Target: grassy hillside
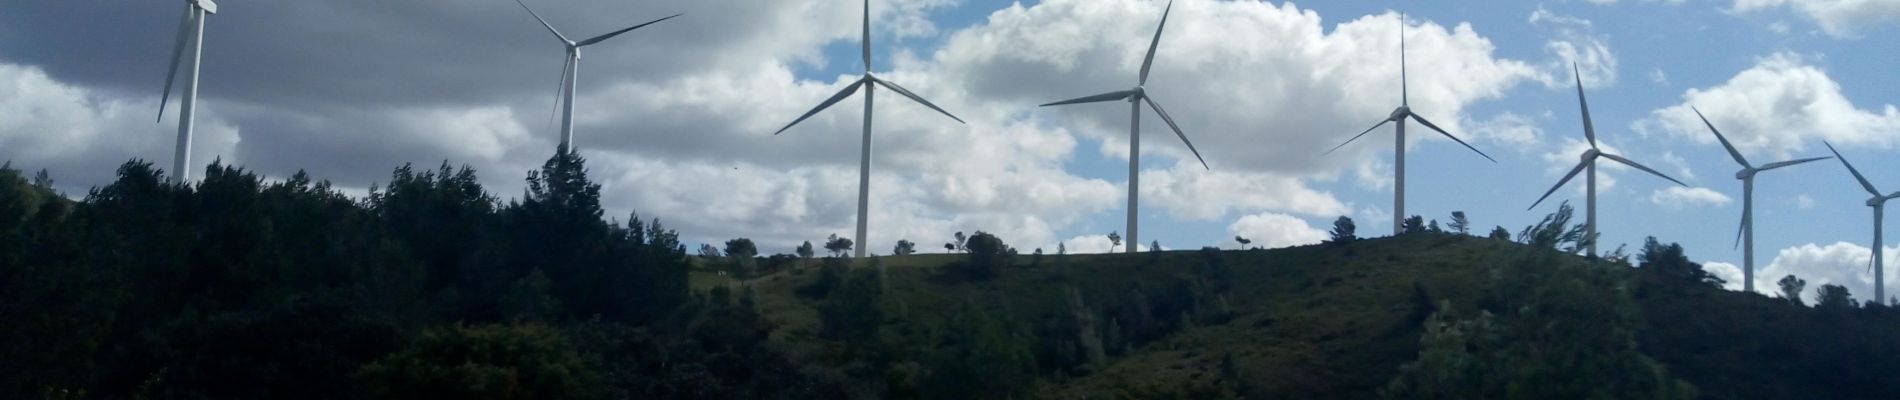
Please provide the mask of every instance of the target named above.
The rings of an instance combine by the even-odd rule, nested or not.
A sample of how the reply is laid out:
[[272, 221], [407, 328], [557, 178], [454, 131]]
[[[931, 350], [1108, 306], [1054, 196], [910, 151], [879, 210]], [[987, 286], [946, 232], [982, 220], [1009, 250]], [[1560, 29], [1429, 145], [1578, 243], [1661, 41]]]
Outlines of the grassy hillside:
[[[1505, 241], [1447, 234], [1414, 234], [1352, 243], [1266, 250], [1015, 257], [1012, 267], [995, 280], [971, 281], [947, 272], [968, 261], [965, 255], [924, 255], [859, 261], [850, 268], [867, 278], [881, 263], [887, 282], [875, 302], [883, 311], [875, 338], [854, 340], [826, 334], [821, 310], [845, 301], [798, 294], [800, 289], [825, 279], [817, 267], [783, 272], [750, 281], [764, 317], [779, 324], [769, 342], [812, 373], [853, 381], [854, 393], [870, 396], [933, 395], [919, 370], [942, 370], [928, 360], [971, 307], [999, 321], [1006, 333], [1036, 360], [1018, 393], [1053, 398], [1245, 397], [1254, 398], [1377, 398], [1406, 364], [1420, 358], [1421, 337], [1433, 313], [1444, 307], [1466, 310], [1513, 307], [1499, 302], [1515, 295], [1501, 292], [1511, 268], [1545, 267], [1551, 276], [1598, 269], [1609, 279], [1583, 288], [1619, 293], [1635, 307], [1632, 324], [1638, 349], [1664, 366], [1665, 373], [1695, 386], [1705, 398], [1773, 398], [1832, 392], [1847, 398], [1882, 398], [1900, 385], [1859, 361], [1892, 364], [1896, 358], [1896, 317], [1883, 309], [1826, 311], [1795, 306], [1779, 299], [1722, 291], [1709, 285], [1675, 281], [1621, 264], [1590, 261]], [[1126, 331], [1105, 341], [1102, 360], [1063, 366], [1060, 360], [1088, 358], [1063, 354], [1062, 325], [1088, 319], [1093, 316], [1093, 331]], [[1555, 315], [1546, 323], [1588, 328], [1602, 324], [1584, 315]], [[1142, 307], [1158, 321], [1139, 321]]]

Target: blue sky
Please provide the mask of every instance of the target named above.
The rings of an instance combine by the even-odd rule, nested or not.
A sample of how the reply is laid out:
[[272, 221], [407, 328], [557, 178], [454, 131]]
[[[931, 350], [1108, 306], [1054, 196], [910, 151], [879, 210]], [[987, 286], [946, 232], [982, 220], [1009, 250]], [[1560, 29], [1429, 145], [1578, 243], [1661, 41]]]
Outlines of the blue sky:
[[[1900, 141], [1896, 47], [1900, 2], [1821, 0], [1450, 2], [1333, 1], [1300, 3], [1179, 0], [1164, 34], [1149, 93], [1165, 104], [1213, 168], [1203, 171], [1153, 113], [1143, 114], [1142, 240], [1170, 248], [1233, 247], [1236, 233], [1276, 247], [1317, 241], [1337, 215], [1354, 217], [1362, 235], [1383, 235], [1390, 225], [1392, 136], [1388, 125], [1331, 155], [1318, 154], [1383, 118], [1398, 104], [1397, 12], [1405, 12], [1413, 108], [1498, 159], [1495, 165], [1413, 123], [1408, 130], [1408, 212], [1444, 222], [1455, 209], [1468, 212], [1476, 230], [1523, 229], [1567, 200], [1582, 208], [1581, 176], [1536, 209], [1525, 209], [1576, 161], [1582, 136], [1570, 63], [1581, 64], [1595, 124], [1608, 148], [1699, 187], [1686, 190], [1628, 169], [1604, 168], [1599, 213], [1605, 251], [1652, 236], [1679, 243], [1722, 275], [1739, 278], [1740, 251], [1732, 245], [1741, 205], [1737, 167], [1685, 107], [1696, 105], [1757, 164], [1827, 153], [1820, 140], [1832, 140], [1881, 190], [1900, 191], [1900, 169], [1891, 155]], [[683, 11], [688, 15], [590, 47], [582, 64], [575, 126], [611, 215], [660, 216], [692, 242], [751, 236], [769, 253], [834, 233], [848, 237], [854, 224], [860, 99], [847, 100], [778, 137], [769, 134], [856, 78], [860, 4], [849, 1], [674, 0], [632, 3], [589, 0], [529, 3], [565, 33], [585, 36]], [[1129, 87], [1164, 3], [1160, 0], [873, 0], [875, 71], [970, 121], [962, 126], [883, 91], [878, 98], [870, 250], [885, 254], [897, 238], [934, 248], [956, 231], [990, 230], [1021, 249], [1103, 251], [1106, 232], [1123, 230], [1127, 106], [1109, 103], [1038, 109], [1036, 104]], [[330, 2], [230, 4], [208, 23], [196, 165], [218, 158], [279, 178], [301, 169], [362, 194], [398, 164], [449, 162], [477, 167], [491, 191], [505, 198], [521, 192], [520, 175], [544, 161], [555, 140], [548, 113], [561, 50], [520, 7], [507, 1], [448, 4], [342, 0]], [[132, 157], [169, 165], [173, 117], [151, 124], [178, 11], [164, 1], [95, 8], [62, 1], [8, 5], [0, 24], [0, 157], [25, 168], [48, 168], [70, 195], [110, 181], [112, 167]], [[1868, 197], [1835, 160], [1763, 173], [1756, 191], [1758, 291], [1788, 273], [1870, 294]]]

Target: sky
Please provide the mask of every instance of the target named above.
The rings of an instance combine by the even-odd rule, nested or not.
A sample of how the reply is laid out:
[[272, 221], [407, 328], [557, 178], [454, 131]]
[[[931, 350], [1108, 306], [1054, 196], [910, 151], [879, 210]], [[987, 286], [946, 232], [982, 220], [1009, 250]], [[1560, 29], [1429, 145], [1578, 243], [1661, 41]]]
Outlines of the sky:
[[[1393, 136], [1388, 125], [1328, 155], [1325, 151], [1385, 118], [1400, 102], [1399, 35], [1405, 35], [1409, 100], [1413, 110], [1498, 160], [1494, 163], [1414, 123], [1407, 134], [1407, 212], [1443, 222], [1463, 210], [1479, 233], [1500, 225], [1515, 233], [1568, 201], [1583, 208], [1581, 176], [1529, 210], [1585, 150], [1575, 82], [1581, 77], [1602, 147], [1685, 181], [1686, 188], [1623, 166], [1600, 169], [1599, 221], [1604, 252], [1626, 244], [1633, 253], [1648, 236], [1685, 245], [1689, 255], [1740, 289], [1742, 252], [1734, 245], [1742, 204], [1736, 164], [1689, 109], [1697, 107], [1755, 164], [1828, 154], [1827, 140], [1883, 191], [1900, 191], [1898, 98], [1900, 0], [1323, 1], [1309, 3], [1179, 0], [1173, 5], [1147, 86], [1207, 160], [1206, 169], [1150, 110], [1142, 116], [1140, 239], [1172, 249], [1237, 246], [1235, 235], [1268, 247], [1317, 243], [1340, 215], [1357, 220], [1360, 236], [1384, 236], [1392, 226]], [[687, 14], [587, 47], [579, 67], [574, 133], [611, 218], [659, 218], [693, 244], [751, 237], [768, 253], [854, 231], [862, 99], [855, 96], [776, 136], [773, 132], [858, 78], [861, 2], [788, 0], [537, 1], [528, 4], [570, 37], [589, 37], [676, 13]], [[908, 88], [967, 121], [964, 125], [882, 90], [876, 100], [869, 250], [887, 254], [899, 238], [935, 251], [957, 232], [987, 231], [1024, 251], [1102, 252], [1124, 224], [1128, 150], [1128, 108], [1116, 102], [1040, 108], [1038, 104], [1132, 87], [1166, 3], [1161, 0], [872, 0], [873, 73]], [[512, 0], [263, 2], [227, 0], [207, 24], [193, 168], [218, 159], [278, 180], [302, 169], [360, 196], [404, 163], [471, 165], [495, 195], [518, 197], [526, 174], [551, 155], [560, 134], [552, 114], [563, 54], [561, 45]], [[170, 167], [178, 102], [154, 123], [183, 1], [10, 1], [0, 13], [0, 157], [25, 170], [47, 169], [69, 197], [110, 182], [116, 166], [134, 157]], [[1863, 299], [1872, 294], [1870, 197], [1836, 160], [1825, 160], [1761, 174], [1755, 192], [1757, 291], [1772, 293], [1780, 277], [1797, 274], [1812, 287], [1840, 283]], [[1889, 239], [1887, 287], [1900, 290], [1900, 250]]]

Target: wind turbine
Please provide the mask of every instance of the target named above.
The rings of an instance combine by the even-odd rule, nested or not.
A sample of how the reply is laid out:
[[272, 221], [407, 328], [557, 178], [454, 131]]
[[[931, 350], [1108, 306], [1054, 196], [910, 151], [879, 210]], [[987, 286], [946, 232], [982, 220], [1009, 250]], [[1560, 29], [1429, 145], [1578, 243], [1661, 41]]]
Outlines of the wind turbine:
[[173, 178], [176, 183], [188, 183], [190, 179], [189, 161], [202, 48], [202, 37], [205, 16], [217, 13], [217, 4], [211, 0], [186, 0], [187, 6], [177, 36], [164, 90], [161, 99], [160, 112], [156, 122], [162, 122], [165, 105], [168, 101], [173, 82], [178, 73], [181, 58], [188, 47], [190, 51], [190, 67], [187, 73], [182, 94], [178, 134], [174, 155]]
[[1126, 243], [1131, 243], [1126, 248], [1127, 252], [1134, 253], [1139, 242], [1137, 213], [1139, 181], [1138, 177], [1140, 140], [1140, 122], [1141, 106], [1144, 102], [1157, 113], [1187, 146], [1204, 167], [1208, 166], [1178, 126], [1159, 104], [1146, 93], [1144, 88], [1168, 14], [1171, 10], [1172, 1], [1170, 1], [1158, 26], [1141, 68], [1138, 83], [1133, 89], [1111, 92], [1040, 105], [1044, 107], [1062, 105], [1125, 100], [1131, 102], [1131, 112], [1127, 220], [1127, 234]]
[[1577, 75], [1576, 79], [1584, 131], [1591, 148], [1580, 154], [1580, 162], [1529, 208], [1533, 209], [1580, 172], [1588, 168], [1587, 185], [1587, 205], [1586, 234], [1589, 239], [1588, 252], [1593, 256], [1597, 254], [1596, 197], [1596, 162], [1600, 156], [1652, 174], [1686, 187], [1688, 185], [1655, 170], [1623, 157], [1603, 152], [1598, 148], [1593, 126], [1584, 94], [1579, 71], [1573, 62], [1573, 73]]
[[1329, 154], [1380, 127], [1387, 123], [1395, 123], [1395, 200], [1393, 226], [1395, 235], [1403, 233], [1403, 220], [1408, 217], [1405, 213], [1405, 134], [1406, 122], [1408, 118], [1416, 120], [1423, 125], [1461, 144], [1494, 163], [1495, 159], [1447, 132], [1423, 117], [1413, 112], [1409, 105], [1409, 90], [1406, 82], [1404, 21], [1401, 14], [1400, 40], [1401, 44], [1401, 84], [1402, 104], [1390, 114], [1388, 118], [1324, 153]]
[[578, 42], [571, 40], [562, 34], [520, 0], [515, 0], [551, 33], [560, 40], [567, 52], [560, 81], [557, 89], [559, 93], [556, 99], [556, 104], [561, 107], [562, 122], [561, 127], [561, 140], [557, 151], [567, 152], [573, 150], [573, 102], [581, 48], [601, 42], [616, 36], [639, 28], [683, 15], [676, 14], [637, 25], [586, 39]]
[[850, 96], [860, 88], [864, 89], [864, 108], [863, 133], [861, 142], [860, 187], [858, 198], [854, 257], [865, 257], [868, 214], [868, 191], [870, 168], [874, 86], [881, 86], [945, 115], [960, 123], [964, 121], [897, 84], [874, 76], [871, 72], [871, 51], [869, 21], [869, 0], [864, 0], [862, 32], [862, 59], [864, 66], [864, 73], [858, 81], [852, 83], [816, 107], [774, 133], [776, 136], [784, 131]]
[[1884, 195], [1880, 194], [1876, 188], [1828, 143], [1824, 141], [1827, 146], [1852, 174], [1864, 189], [1872, 195], [1865, 203], [1873, 209], [1873, 221], [1874, 235], [1871, 266], [1874, 274], [1875, 301], [1885, 301], [1884, 288], [1884, 270], [1882, 228], [1884, 217], [1884, 204], [1889, 200], [1900, 198], [1900, 192]]
[[1717, 138], [1734, 160], [1743, 167], [1735, 176], [1743, 182], [1744, 190], [1743, 214], [1738, 231], [1738, 240], [1744, 248], [1744, 291], [1753, 294], [1754, 257], [1753, 244], [1752, 195], [1756, 173], [1824, 159], [1829, 157], [1817, 157], [1771, 163], [1758, 167], [1753, 166], [1741, 154], [1696, 108], [1692, 109]]

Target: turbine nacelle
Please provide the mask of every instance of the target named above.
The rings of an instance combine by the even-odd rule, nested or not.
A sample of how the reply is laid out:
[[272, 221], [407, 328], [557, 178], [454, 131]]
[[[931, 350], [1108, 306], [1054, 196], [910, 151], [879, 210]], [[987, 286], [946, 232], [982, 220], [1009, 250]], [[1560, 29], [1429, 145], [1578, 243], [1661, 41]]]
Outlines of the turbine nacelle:
[[1753, 168], [1745, 168], [1735, 173], [1736, 179], [1741, 180], [1746, 180], [1750, 179], [1756, 175], [1760, 170]]
[[1584, 151], [1580, 156], [1580, 163], [1588, 163], [1593, 161], [1602, 154], [1600, 150], [1593, 148]]
[[1137, 103], [1141, 101], [1145, 95], [1145, 86], [1139, 85], [1129, 91], [1130, 95], [1129, 94], [1128, 101], [1132, 103]]
[[190, 0], [190, 3], [194, 6], [211, 14], [216, 14], [219, 6], [211, 0]]
[[1389, 116], [1387, 120], [1393, 122], [1402, 122], [1402, 120], [1412, 114], [1408, 105], [1402, 105], [1394, 110]]
[[1891, 199], [1891, 197], [1883, 196], [1876, 196], [1867, 200], [1866, 203], [1869, 207], [1880, 208], [1883, 206], [1886, 201]]

